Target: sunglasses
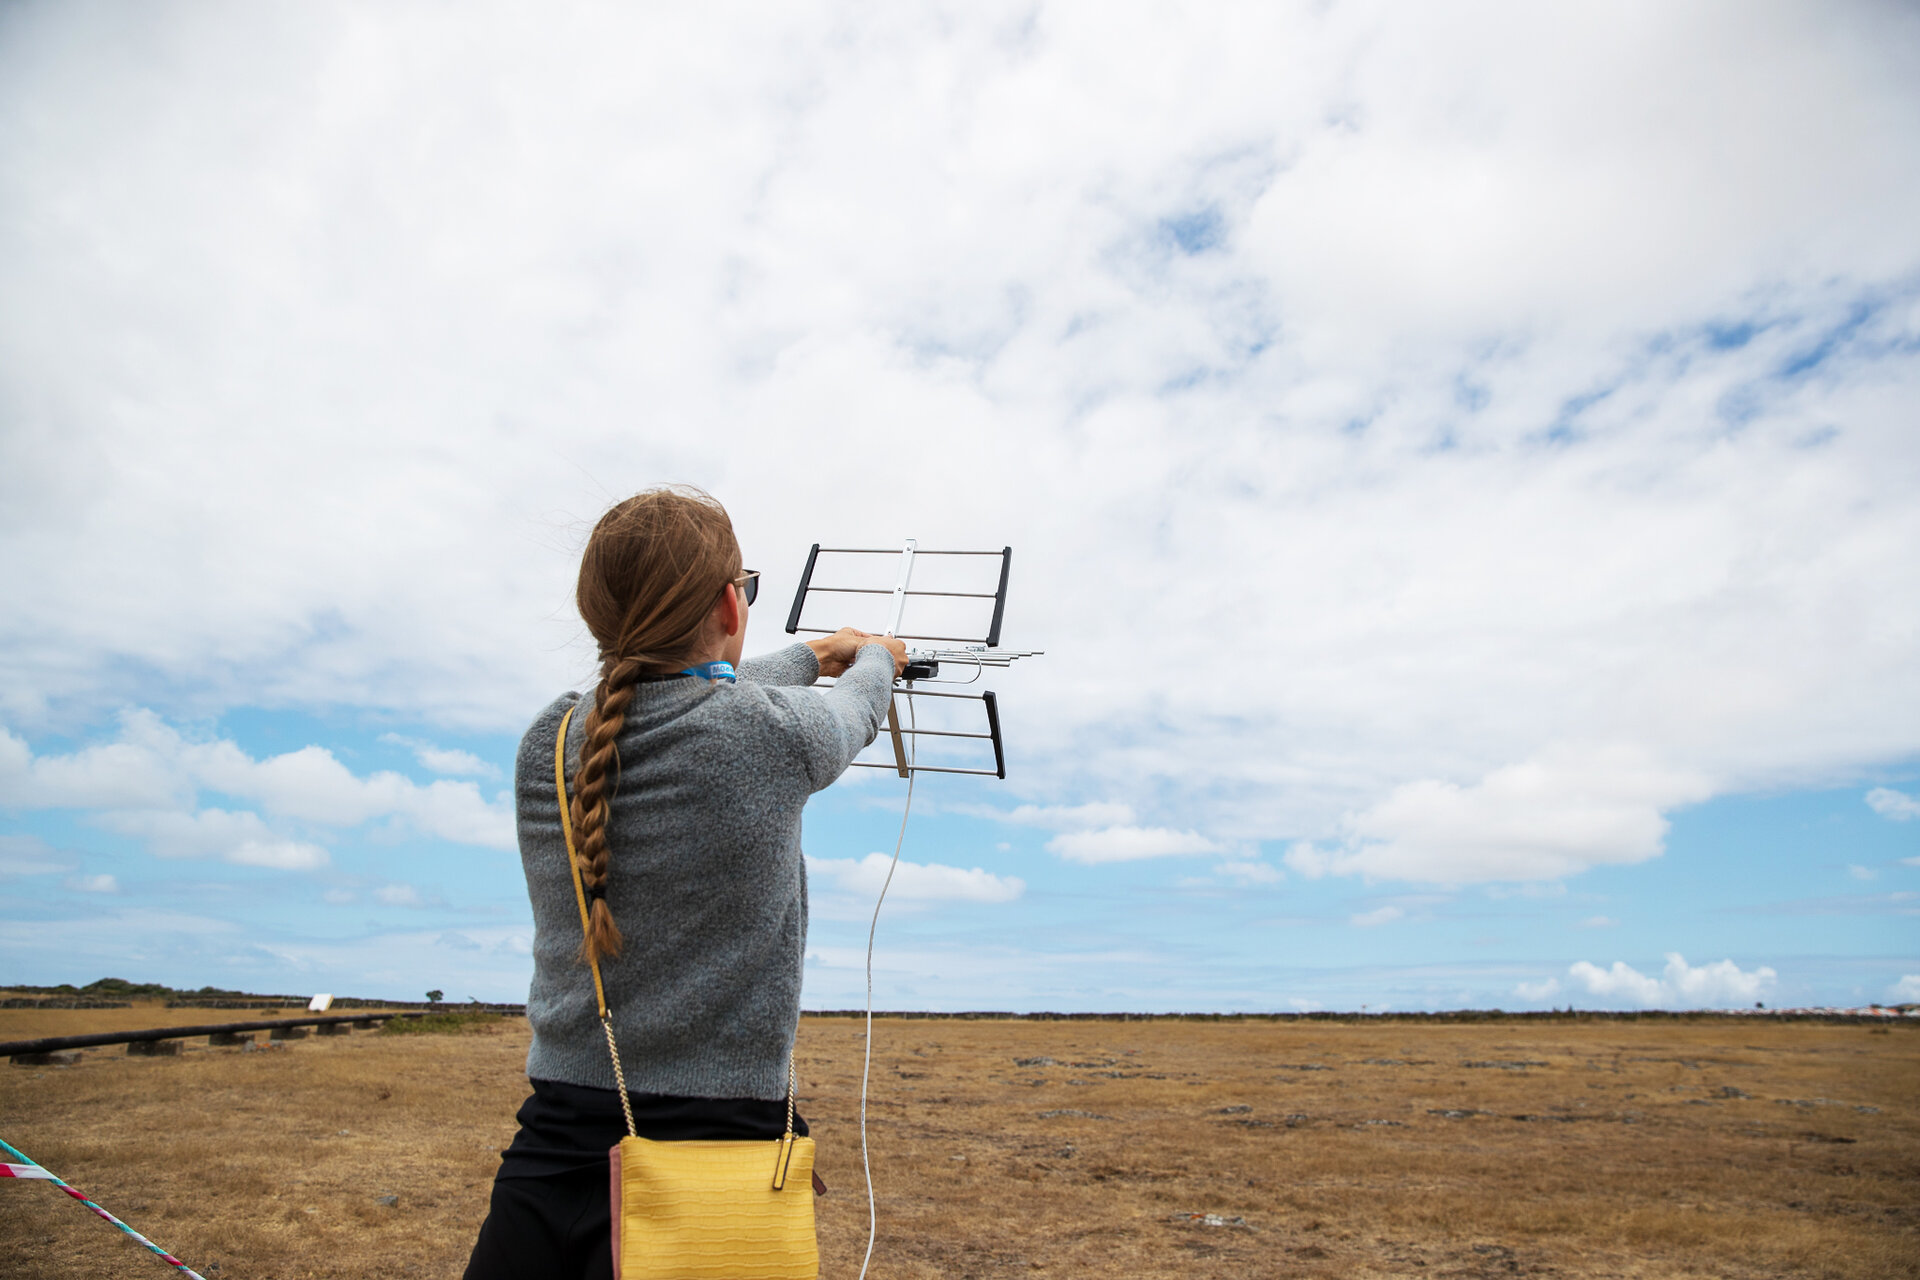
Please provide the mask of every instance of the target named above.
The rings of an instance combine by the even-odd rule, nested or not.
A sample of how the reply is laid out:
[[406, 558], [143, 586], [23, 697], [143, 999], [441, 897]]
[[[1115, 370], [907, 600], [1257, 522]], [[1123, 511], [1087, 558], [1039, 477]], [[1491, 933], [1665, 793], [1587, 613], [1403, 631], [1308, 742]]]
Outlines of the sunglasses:
[[751, 606], [757, 597], [758, 583], [760, 575], [759, 571], [744, 571], [741, 577], [732, 580], [734, 585], [739, 589], [746, 604]]

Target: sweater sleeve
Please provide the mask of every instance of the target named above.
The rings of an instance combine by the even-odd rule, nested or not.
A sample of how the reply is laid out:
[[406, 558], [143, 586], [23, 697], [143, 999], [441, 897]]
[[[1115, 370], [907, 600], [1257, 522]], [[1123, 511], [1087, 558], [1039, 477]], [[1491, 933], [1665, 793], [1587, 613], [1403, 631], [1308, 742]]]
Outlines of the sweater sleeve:
[[776, 701], [786, 703], [813, 791], [824, 789], [841, 776], [861, 750], [873, 742], [885, 717], [893, 679], [893, 658], [883, 645], [862, 645], [853, 664], [830, 689], [775, 693]]
[[803, 643], [796, 643], [782, 649], [743, 660], [738, 670], [739, 678], [763, 685], [794, 686], [809, 686], [818, 678], [819, 668], [817, 659], [810, 647]]

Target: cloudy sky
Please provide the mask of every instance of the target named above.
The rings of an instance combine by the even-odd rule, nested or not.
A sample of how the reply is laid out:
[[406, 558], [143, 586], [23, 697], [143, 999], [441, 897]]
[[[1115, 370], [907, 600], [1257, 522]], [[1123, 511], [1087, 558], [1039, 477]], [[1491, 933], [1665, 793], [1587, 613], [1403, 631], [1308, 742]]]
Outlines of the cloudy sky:
[[[1134, 5], [1095, 3], [711, 6], [15, 3], [0, 12], [0, 982], [129, 978], [303, 992], [522, 998], [530, 933], [507, 796], [514, 743], [537, 708], [593, 671], [569, 594], [583, 534], [609, 501], [663, 480], [699, 483], [726, 502], [765, 586], [749, 648], [773, 648], [810, 543], [1016, 549], [1005, 641], [1047, 654], [999, 677], [1010, 777], [921, 782], [875, 965], [881, 1007], [1047, 1009], [1683, 1007], [1920, 999], [1920, 11], [1892, 3]], [[811, 804], [809, 1007], [857, 1005], [867, 918], [900, 818], [899, 780], [859, 771]]]

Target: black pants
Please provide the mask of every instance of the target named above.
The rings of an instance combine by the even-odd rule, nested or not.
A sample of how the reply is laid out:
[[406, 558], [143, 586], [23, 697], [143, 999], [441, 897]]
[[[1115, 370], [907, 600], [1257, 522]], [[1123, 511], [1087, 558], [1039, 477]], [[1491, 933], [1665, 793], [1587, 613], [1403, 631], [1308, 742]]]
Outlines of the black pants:
[[464, 1280], [613, 1280], [608, 1173], [604, 1166], [570, 1173], [521, 1178], [499, 1178], [494, 1182], [488, 1216], [475, 1243]]

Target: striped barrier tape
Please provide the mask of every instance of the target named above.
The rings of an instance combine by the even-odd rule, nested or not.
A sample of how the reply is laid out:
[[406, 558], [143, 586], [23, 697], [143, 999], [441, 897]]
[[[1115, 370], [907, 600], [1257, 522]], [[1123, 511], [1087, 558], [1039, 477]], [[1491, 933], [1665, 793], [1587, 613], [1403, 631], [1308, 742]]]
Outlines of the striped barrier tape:
[[36, 1179], [49, 1181], [97, 1215], [115, 1226], [166, 1262], [194, 1280], [206, 1280], [201, 1275], [95, 1202], [11, 1145], [0, 1139], [0, 1148], [20, 1163], [0, 1163], [0, 1177], [20, 1179]]

